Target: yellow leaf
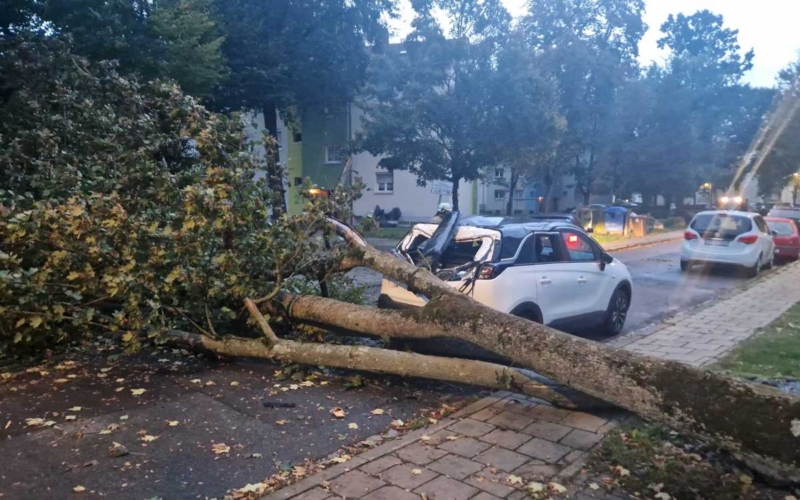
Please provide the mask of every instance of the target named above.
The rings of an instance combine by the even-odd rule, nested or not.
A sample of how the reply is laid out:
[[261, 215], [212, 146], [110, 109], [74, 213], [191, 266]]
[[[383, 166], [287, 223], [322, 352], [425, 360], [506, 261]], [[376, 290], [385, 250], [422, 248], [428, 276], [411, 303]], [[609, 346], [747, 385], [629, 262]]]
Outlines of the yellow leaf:
[[342, 408], [336, 407], [332, 409], [329, 412], [337, 418], [344, 418], [346, 415], [345, 411]]
[[357, 424], [355, 423], [349, 423], [348, 426], [349, 429], [357, 429], [359, 428]]
[[30, 325], [34, 328], [36, 328], [42, 324], [43, 320], [43, 318], [39, 316], [35, 316], [29, 319], [29, 321]]
[[378, 408], [373, 410], [372, 411], [371, 413], [375, 415], [383, 415], [385, 410]]
[[83, 486], [79, 485], [75, 487], [74, 486], [73, 491], [77, 493], [81, 493], [86, 491], [86, 488]]
[[74, 415], [66, 415], [65, 418], [65, 420], [69, 421], [73, 421], [76, 420], [77, 417]]
[[523, 482], [522, 478], [518, 476], [512, 474], [508, 476], [507, 475], [506, 481], [510, 484], [514, 485], [515, 484], [522, 484]]
[[292, 470], [292, 474], [298, 477], [302, 477], [306, 475], [306, 468], [298, 466], [295, 466]]
[[427, 435], [424, 435], [420, 437], [421, 442], [422, 441], [427, 441], [431, 440], [431, 437]]
[[82, 407], [80, 406], [75, 406], [73, 407], [68, 409], [68, 411], [74, 412], [78, 412], [82, 410]]
[[414, 475], [420, 475], [422, 474], [422, 470], [418, 468], [414, 468], [416, 469], [412, 469], [411, 472]]
[[134, 337], [134, 334], [131, 332], [126, 332], [126, 333], [122, 335], [122, 341], [126, 343], [132, 341]]
[[595, 490], [595, 491], [599, 489], [599, 485], [593, 482], [591, 483], [589, 483], [588, 487], [593, 490]]
[[58, 315], [62, 315], [65, 311], [65, 309], [62, 305], [58, 304], [52, 307], [54, 313]]
[[99, 432], [100, 435], [106, 435], [111, 434], [112, 431], [108, 429], [104, 429]]
[[69, 379], [64, 378], [60, 378], [53, 381], [57, 384], [62, 384], [70, 382], [69, 381]]
[[343, 463], [351, 459], [350, 455], [345, 454], [337, 457], [332, 458], [331, 461], [335, 463]]
[[66, 279], [69, 281], [72, 281], [79, 278], [80, 277], [80, 273], [73, 271], [69, 273]]
[[22, 318], [16, 322], [15, 327], [18, 328], [22, 326], [26, 323], [26, 318]]
[[200, 379], [192, 379], [190, 382], [194, 384], [201, 384], [202, 382], [202, 380]]
[[548, 488], [553, 491], [559, 494], [565, 493], [568, 489], [559, 483], [552, 482], [548, 484]]
[[630, 476], [630, 471], [626, 469], [620, 465], [617, 465], [614, 469], [615, 473], [616, 471], [620, 477], [623, 477]]
[[224, 443], [217, 443], [211, 446], [214, 453], [218, 455], [222, 454], [226, 454], [230, 452], [230, 447]]
[[231, 383], [230, 381], [230, 386], [235, 386], [233, 387], [239, 386], [239, 382], [237, 381], [232, 381]]
[[137, 396], [139, 396], [145, 393], [147, 391], [144, 389], [131, 389], [132, 395]]
[[278, 420], [277, 422], [276, 420], [276, 425], [282, 426], [288, 423], [288, 421], [286, 420]]
[[438, 420], [434, 418], [428, 418], [429, 423], [434, 425], [438, 423]]
[[144, 442], [151, 442], [156, 440], [160, 437], [158, 436], [149, 435], [145, 435], [140, 439]]
[[179, 425], [179, 421], [168, 421], [168, 426], [173, 427], [175, 427]]
[[543, 491], [545, 486], [541, 483], [537, 482], [531, 482], [525, 487], [532, 493], [538, 493]]
[[750, 485], [752, 484], [753, 480], [750, 476], [743, 474], [739, 476], [740, 481], [745, 484]]
[[184, 221], [182, 229], [185, 231], [188, 231], [192, 229], [196, 226], [196, 224], [192, 219]]

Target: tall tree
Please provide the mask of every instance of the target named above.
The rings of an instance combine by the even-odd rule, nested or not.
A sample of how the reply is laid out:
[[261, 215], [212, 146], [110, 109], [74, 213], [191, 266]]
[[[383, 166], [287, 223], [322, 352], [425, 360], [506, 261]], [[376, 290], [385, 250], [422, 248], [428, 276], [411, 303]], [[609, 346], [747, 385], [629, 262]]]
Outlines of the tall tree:
[[490, 96], [495, 109], [492, 115], [492, 122], [488, 130], [497, 149], [497, 160], [503, 164], [507, 174], [501, 182], [492, 176], [492, 182], [507, 187], [506, 215], [512, 215], [514, 192], [532, 181], [551, 177], [555, 154], [567, 123], [559, 112], [557, 80], [541, 71], [539, 57], [528, 48], [522, 39], [523, 34], [518, 31], [504, 45], [497, 58], [497, 67], [490, 84]]
[[[426, 0], [415, 4], [420, 11], [414, 30], [402, 47], [388, 53], [376, 61], [367, 94], [362, 104], [366, 112], [364, 136], [360, 146], [373, 154], [382, 156], [380, 165], [391, 170], [408, 170], [416, 174], [421, 185], [432, 180], [446, 180], [453, 183], [452, 204], [458, 210], [459, 181], [478, 179], [485, 167], [497, 163], [496, 150], [488, 132], [494, 110], [489, 89], [494, 69], [494, 57], [508, 29], [510, 17], [499, 0]], [[443, 29], [434, 19], [433, 8], [444, 10], [447, 16], [447, 24]]]
[[227, 71], [221, 49], [223, 39], [211, 14], [211, 0], [161, 0], [157, 2], [128, 0], [15, 0], [0, 7], [3, 21], [0, 25], [0, 36], [8, 38], [23, 30], [37, 30], [49, 35], [66, 34], [71, 36], [75, 52], [92, 60], [118, 60], [121, 74], [139, 76], [146, 79], [169, 78], [176, 80], [184, 90], [196, 96], [206, 96], [214, 86], [224, 81]]
[[[578, 188], [587, 204], [601, 173], [610, 167], [610, 151], [613, 141], [609, 134], [617, 103], [617, 89], [628, 78], [636, 76], [638, 44], [646, 28], [642, 19], [644, 0], [532, 0], [529, 4], [529, 13], [521, 22], [532, 48], [543, 55], [545, 66], [559, 82], [560, 108], [569, 125], [560, 145], [555, 174], [549, 186], [563, 173], [572, 173], [575, 177]], [[547, 198], [551, 198], [550, 187]]]
[[787, 184], [791, 185], [795, 199], [796, 197], [797, 176], [800, 171], [800, 143], [797, 139], [800, 135], [800, 52], [798, 59], [780, 72], [778, 80], [778, 95], [775, 101], [775, 106], [763, 128], [763, 139], [756, 149], [751, 167], [753, 173], [758, 176], [760, 194], [766, 198], [770, 198], [780, 193]]

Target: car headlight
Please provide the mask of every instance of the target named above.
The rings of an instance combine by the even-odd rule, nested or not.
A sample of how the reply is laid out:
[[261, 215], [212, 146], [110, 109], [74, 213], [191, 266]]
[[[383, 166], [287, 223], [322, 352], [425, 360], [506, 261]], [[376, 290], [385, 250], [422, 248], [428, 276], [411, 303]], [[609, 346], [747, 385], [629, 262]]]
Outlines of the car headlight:
[[721, 203], [726, 204], [730, 201], [730, 198], [726, 196], [724, 196], [720, 198]]
[[743, 200], [744, 199], [740, 196], [736, 196], [734, 199], [734, 202], [737, 204], [741, 204]]

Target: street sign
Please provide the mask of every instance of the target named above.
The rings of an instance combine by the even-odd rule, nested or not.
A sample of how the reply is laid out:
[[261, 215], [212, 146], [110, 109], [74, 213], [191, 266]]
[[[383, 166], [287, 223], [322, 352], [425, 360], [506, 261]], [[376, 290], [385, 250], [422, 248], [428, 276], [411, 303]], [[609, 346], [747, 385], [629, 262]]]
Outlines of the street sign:
[[431, 190], [432, 194], [445, 195], [452, 195], [452, 182], [437, 180], [431, 182]]

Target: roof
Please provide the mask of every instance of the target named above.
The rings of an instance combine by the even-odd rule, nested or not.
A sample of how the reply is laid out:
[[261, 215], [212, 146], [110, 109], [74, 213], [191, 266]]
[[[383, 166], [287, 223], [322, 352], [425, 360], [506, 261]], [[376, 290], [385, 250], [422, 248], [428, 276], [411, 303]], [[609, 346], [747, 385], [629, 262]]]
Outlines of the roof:
[[728, 210], [720, 209], [718, 210], [709, 210], [698, 212], [695, 216], [704, 215], [720, 215], [739, 216], [743, 217], [752, 218], [761, 214], [755, 213], [742, 211], [732, 210]]
[[577, 228], [567, 220], [556, 219], [552, 220], [531, 219], [500, 217], [471, 216], [459, 221], [459, 226], [470, 226], [498, 230], [504, 236], [521, 237], [535, 231], [551, 231], [566, 227], [573, 228]]

